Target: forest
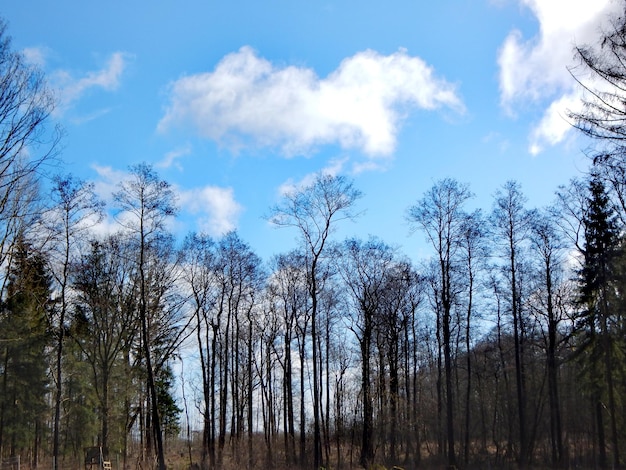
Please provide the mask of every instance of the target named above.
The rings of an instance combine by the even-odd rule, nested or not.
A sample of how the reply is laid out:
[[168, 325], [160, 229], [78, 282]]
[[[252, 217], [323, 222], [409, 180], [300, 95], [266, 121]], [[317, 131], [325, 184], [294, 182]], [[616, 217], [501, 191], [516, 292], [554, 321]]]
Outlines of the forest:
[[[177, 211], [175, 191], [149, 163], [133, 164], [108, 205], [97, 198], [94, 184], [61, 172], [63, 131], [53, 124], [54, 99], [42, 73], [13, 49], [5, 22], [0, 27], [0, 468], [82, 468], [85, 447], [100, 446], [117, 468], [233, 469], [238, 468], [388, 469], [451, 468], [623, 468], [626, 464], [626, 315], [626, 145], [626, 19], [620, 16], [600, 44], [578, 46], [574, 51], [581, 67], [571, 73], [585, 91], [585, 108], [568, 117], [590, 144], [588, 171], [554, 191], [554, 202], [549, 207], [529, 208], [523, 188], [514, 180], [503, 182], [488, 207], [474, 209], [470, 185], [451, 178], [439, 179], [406, 209], [405, 223], [430, 246], [430, 257], [419, 260], [376, 237], [337, 239], [336, 229], [359, 216], [361, 192], [347, 176], [319, 173], [311, 183], [290, 190], [267, 212], [267, 221], [297, 237], [295, 248], [263, 261], [236, 231], [215, 238], [198, 232], [177, 240], [170, 228]], [[99, 227], [105, 213], [113, 214], [118, 228], [105, 235]]]

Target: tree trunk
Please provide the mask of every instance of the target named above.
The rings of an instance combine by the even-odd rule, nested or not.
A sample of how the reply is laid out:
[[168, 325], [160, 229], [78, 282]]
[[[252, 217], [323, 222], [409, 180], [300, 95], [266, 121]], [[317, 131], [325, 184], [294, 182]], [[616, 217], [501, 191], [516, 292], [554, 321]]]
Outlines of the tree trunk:
[[360, 341], [361, 350], [362, 372], [362, 384], [361, 384], [363, 396], [363, 424], [360, 459], [360, 463], [364, 468], [368, 468], [373, 456], [373, 447], [372, 443], [373, 429], [373, 409], [371, 397], [370, 378], [370, 366], [369, 361], [371, 346], [371, 327], [368, 315], [362, 337]]

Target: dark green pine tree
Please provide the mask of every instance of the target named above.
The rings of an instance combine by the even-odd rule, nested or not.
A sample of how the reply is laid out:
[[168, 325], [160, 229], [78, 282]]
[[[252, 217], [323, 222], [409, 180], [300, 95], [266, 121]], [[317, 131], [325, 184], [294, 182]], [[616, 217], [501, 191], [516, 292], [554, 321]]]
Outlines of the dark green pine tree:
[[603, 183], [597, 174], [593, 173], [589, 182], [589, 193], [583, 221], [585, 234], [584, 263], [580, 273], [580, 300], [583, 311], [581, 326], [585, 339], [583, 344], [585, 352], [582, 356], [595, 418], [596, 436], [598, 447], [598, 464], [602, 469], [608, 466], [604, 415], [608, 410], [611, 438], [611, 444], [614, 467], [619, 466], [619, 447], [616, 417], [614, 365], [615, 361], [613, 351], [615, 347], [615, 326], [618, 313], [616, 293], [617, 271], [618, 261], [621, 253], [619, 229], [615, 212]]
[[32, 459], [31, 465], [36, 466], [39, 458], [48, 408], [46, 400], [49, 384], [47, 370], [46, 348], [50, 345], [49, 325], [50, 291], [51, 280], [46, 267], [46, 260], [39, 254], [34, 252], [28, 243], [21, 239], [15, 245], [0, 317], [0, 358], [2, 362], [0, 368], [0, 446], [3, 456], [14, 456], [27, 453]]
[[180, 415], [183, 410], [177, 405], [173, 395], [174, 379], [174, 375], [170, 366], [167, 364], [157, 372], [156, 379], [156, 384], [158, 396], [158, 402], [159, 412], [163, 425], [163, 430], [166, 437], [176, 437], [180, 431]]

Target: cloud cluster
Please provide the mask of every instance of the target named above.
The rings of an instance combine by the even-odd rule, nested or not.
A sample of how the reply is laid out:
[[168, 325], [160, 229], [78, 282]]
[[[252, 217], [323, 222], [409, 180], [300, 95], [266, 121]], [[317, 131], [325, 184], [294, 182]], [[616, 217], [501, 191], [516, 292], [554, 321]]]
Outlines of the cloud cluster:
[[501, 103], [508, 112], [513, 114], [517, 105], [530, 101], [537, 103], [549, 102], [543, 116], [531, 133], [530, 151], [534, 154], [539, 153], [545, 145], [552, 145], [563, 140], [571, 127], [566, 119], [567, 111], [580, 109], [581, 91], [571, 76], [569, 70], [574, 63], [574, 49], [576, 45], [597, 44], [602, 34], [602, 30], [608, 26], [610, 17], [619, 13], [622, 3], [616, 0], [596, 0], [592, 2], [585, 0], [520, 0], [521, 4], [529, 9], [539, 22], [539, 32], [537, 36], [529, 39], [524, 39], [520, 31], [514, 30], [509, 34], [499, 52], [498, 59], [500, 70], [500, 89]]
[[412, 108], [431, 110], [445, 107], [460, 112], [464, 109], [454, 85], [435, 75], [434, 70], [418, 57], [409, 56], [404, 49], [386, 56], [371, 50], [360, 52], [342, 61], [338, 68], [325, 78], [319, 78], [311, 68], [292, 66], [280, 66], [260, 57], [249, 47], [242, 47], [239, 51], [225, 56], [212, 72], [183, 77], [172, 84], [170, 102], [157, 128], [162, 131], [178, 126], [191, 126], [198, 134], [234, 149], [251, 145], [277, 148], [288, 156], [306, 153], [320, 145], [335, 144], [345, 149], [357, 149], [372, 157], [388, 156], [394, 151], [401, 118]]
[[195, 216], [197, 231], [213, 236], [220, 236], [237, 228], [237, 220], [242, 210], [242, 206], [236, 202], [232, 188], [225, 188], [214, 186], [206, 186], [204, 187], [178, 191], [178, 201], [191, 215]]
[[121, 52], [115, 52], [108, 59], [106, 65], [102, 69], [88, 72], [83, 77], [75, 77], [67, 71], [62, 70], [55, 72], [52, 76], [52, 81], [54, 85], [58, 90], [59, 109], [63, 112], [82, 97], [88, 91], [95, 88], [99, 88], [108, 91], [113, 91], [118, 88], [122, 74], [127, 64], [128, 56]]

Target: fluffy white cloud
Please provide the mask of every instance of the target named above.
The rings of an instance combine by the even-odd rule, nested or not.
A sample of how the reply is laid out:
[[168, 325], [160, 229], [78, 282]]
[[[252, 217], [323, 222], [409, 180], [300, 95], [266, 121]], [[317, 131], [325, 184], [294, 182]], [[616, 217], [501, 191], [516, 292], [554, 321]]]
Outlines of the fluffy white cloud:
[[170, 103], [158, 126], [159, 130], [164, 131], [175, 126], [190, 126], [203, 137], [215, 140], [234, 149], [249, 145], [276, 147], [289, 156], [307, 152], [318, 145], [337, 144], [343, 148], [358, 149], [373, 157], [390, 155], [395, 148], [397, 135], [402, 118], [411, 107], [432, 110], [444, 107], [460, 112], [464, 109], [454, 85], [435, 75], [434, 70], [419, 58], [410, 56], [404, 50], [385, 56], [371, 50], [360, 52], [342, 61], [338, 68], [325, 78], [320, 78], [309, 68], [290, 66], [278, 66], [260, 57], [249, 47], [243, 47], [238, 52], [227, 55], [218, 64], [213, 72], [183, 77], [172, 84]]
[[59, 91], [59, 106], [61, 111], [65, 110], [72, 104], [82, 97], [89, 89], [98, 88], [108, 91], [113, 91], [118, 88], [122, 74], [126, 66], [127, 57], [124, 53], [116, 52], [110, 56], [105, 67], [99, 70], [88, 72], [85, 76], [78, 78], [74, 77], [68, 71], [58, 71], [52, 74], [52, 83]]
[[552, 145], [564, 139], [570, 127], [566, 120], [567, 111], [580, 109], [580, 93], [568, 70], [574, 63], [574, 49], [575, 45], [597, 44], [602, 34], [602, 29], [608, 26], [610, 18], [622, 10], [622, 2], [615, 0], [596, 0], [592, 2], [585, 0], [520, 0], [521, 4], [529, 9], [539, 22], [539, 31], [538, 36], [525, 40], [520, 31], [514, 30], [509, 34], [499, 52], [501, 104], [509, 112], [514, 114], [516, 106], [529, 100], [539, 103], [548, 102], [544, 116], [531, 133], [530, 152], [537, 153], [546, 145]]
[[228, 232], [237, 228], [237, 223], [238, 217], [242, 210], [242, 206], [236, 202], [232, 188], [224, 188], [213, 186], [206, 186], [201, 188], [196, 188], [189, 190], [178, 190], [178, 201], [182, 209], [195, 217], [197, 227], [198, 231], [213, 236], [220, 236]]
[[564, 140], [566, 136], [572, 129], [572, 124], [567, 118], [567, 110], [579, 110], [582, 105], [582, 90], [575, 90], [551, 102], [545, 111], [541, 120], [534, 128], [531, 133], [529, 150], [532, 155], [536, 155], [540, 153], [546, 145], [554, 145]]

